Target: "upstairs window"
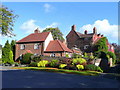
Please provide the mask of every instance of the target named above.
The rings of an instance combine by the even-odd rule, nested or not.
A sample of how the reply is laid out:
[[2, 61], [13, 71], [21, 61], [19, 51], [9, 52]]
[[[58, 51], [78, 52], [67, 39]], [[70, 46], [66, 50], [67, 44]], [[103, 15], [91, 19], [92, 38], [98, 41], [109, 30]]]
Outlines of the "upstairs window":
[[85, 45], [84, 48], [84, 49], [88, 49], [89, 45]]
[[39, 44], [34, 44], [34, 49], [39, 49]]
[[21, 44], [20, 49], [25, 49], [25, 45], [23, 44]]

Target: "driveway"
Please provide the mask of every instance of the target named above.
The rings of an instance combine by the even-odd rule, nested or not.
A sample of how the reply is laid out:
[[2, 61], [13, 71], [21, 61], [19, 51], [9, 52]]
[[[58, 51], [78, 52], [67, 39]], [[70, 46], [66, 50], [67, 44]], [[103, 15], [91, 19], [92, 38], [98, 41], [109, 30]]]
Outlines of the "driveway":
[[1, 71], [0, 72], [2, 72], [2, 88], [120, 88], [120, 82], [114, 79], [110, 78], [106, 78], [102, 77], [105, 75], [95, 76], [87, 76], [71, 74], [57, 73], [47, 72], [41, 71], [25, 70], [8, 70], [10, 69]]

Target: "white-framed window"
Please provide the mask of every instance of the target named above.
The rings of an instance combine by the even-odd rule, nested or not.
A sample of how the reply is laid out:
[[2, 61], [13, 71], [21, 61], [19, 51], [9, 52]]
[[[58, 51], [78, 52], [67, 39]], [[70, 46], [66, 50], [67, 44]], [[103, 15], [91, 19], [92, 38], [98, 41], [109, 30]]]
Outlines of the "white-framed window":
[[34, 44], [34, 49], [39, 49], [39, 44]]
[[84, 48], [84, 49], [88, 49], [89, 45], [85, 45]]
[[25, 49], [25, 45], [23, 44], [21, 44], [20, 49]]

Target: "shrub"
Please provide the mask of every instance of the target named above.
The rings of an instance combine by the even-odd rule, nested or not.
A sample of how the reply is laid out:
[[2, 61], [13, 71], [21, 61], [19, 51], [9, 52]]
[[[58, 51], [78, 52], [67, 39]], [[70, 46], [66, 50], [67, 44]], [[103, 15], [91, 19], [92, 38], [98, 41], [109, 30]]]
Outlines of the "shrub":
[[37, 64], [38, 67], [45, 67], [46, 65], [47, 63], [48, 65], [48, 61], [47, 60], [43, 60], [38, 63]]
[[72, 58], [81, 58], [82, 56], [78, 54], [74, 53], [72, 54]]
[[88, 58], [88, 56], [86, 52], [84, 54], [85, 59], [86, 58]]
[[16, 65], [14, 66], [19, 66], [19, 63], [17, 62], [13, 63]]
[[54, 67], [56, 67], [58, 65], [59, 61], [58, 60], [54, 60], [54, 58], [49, 64], [49, 66]]
[[28, 65], [32, 67], [37, 67], [37, 62], [32, 62]]
[[107, 52], [107, 53], [109, 56], [109, 57], [113, 59], [113, 62], [115, 65], [116, 61], [116, 55], [115, 54], [111, 52]]
[[82, 64], [86, 63], [86, 60], [83, 58], [75, 58], [77, 59], [73, 59], [72, 62], [73, 65]]
[[63, 69], [63, 68], [67, 66], [67, 64], [60, 64], [59, 68]]
[[37, 62], [41, 61], [43, 59], [39, 56], [34, 56], [32, 59], [32, 61]]
[[83, 70], [84, 68], [84, 66], [82, 65], [76, 65], [77, 69], [79, 70]]
[[64, 68], [67, 69], [72, 70], [76, 70], [77, 68], [73, 65], [68, 65]]
[[87, 70], [98, 71], [103, 72], [103, 70], [98, 66], [92, 65], [94, 64], [88, 64], [90, 65], [85, 65], [84, 69], [85, 68]]
[[69, 55], [67, 54], [64, 56], [67, 58], [69, 58]]
[[31, 56], [34, 54], [28, 53], [27, 53], [23, 55], [23, 59], [21, 61], [22, 64], [30, 64], [31, 62]]
[[68, 65], [72, 63], [71, 60], [73, 59], [69, 58], [60, 58], [59, 61], [60, 64], [67, 64]]

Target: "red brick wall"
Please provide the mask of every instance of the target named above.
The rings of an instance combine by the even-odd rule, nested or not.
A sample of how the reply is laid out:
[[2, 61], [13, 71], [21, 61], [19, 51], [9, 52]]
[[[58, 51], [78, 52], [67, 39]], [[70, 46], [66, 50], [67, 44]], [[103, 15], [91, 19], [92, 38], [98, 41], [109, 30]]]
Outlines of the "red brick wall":
[[76, 34], [77, 33], [73, 30], [71, 30], [69, 34], [68, 34], [66, 38], [67, 38], [67, 45], [69, 49], [70, 47], [70, 49], [74, 46], [76, 42], [79, 38]]
[[17, 60], [21, 54], [23, 54], [27, 51], [25, 50], [30, 50], [34, 55], [35, 53], [41, 55], [41, 51], [43, 50], [43, 45], [42, 44], [44, 43], [40, 43], [39, 48], [40, 49], [34, 49], [34, 44], [36, 43], [26, 43], [28, 44], [23, 44], [25, 45], [25, 49], [24, 50], [20, 49], [21, 44], [16, 44], [16, 49], [15, 60]]

